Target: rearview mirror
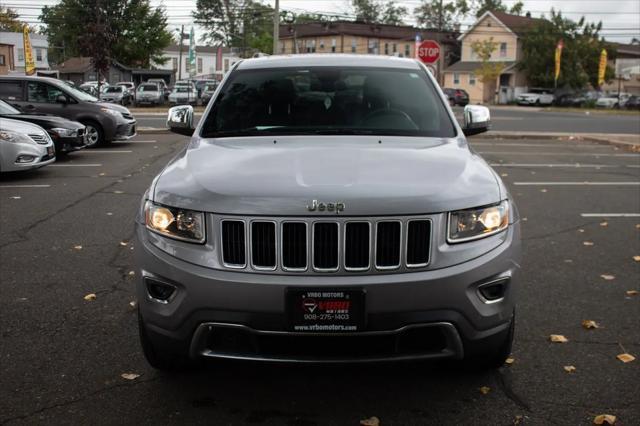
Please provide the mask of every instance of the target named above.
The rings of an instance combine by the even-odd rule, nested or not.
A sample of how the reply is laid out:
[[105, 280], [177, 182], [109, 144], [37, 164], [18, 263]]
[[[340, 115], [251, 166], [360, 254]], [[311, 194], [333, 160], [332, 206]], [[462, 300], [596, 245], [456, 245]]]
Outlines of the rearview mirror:
[[167, 125], [170, 131], [179, 134], [189, 136], [193, 135], [194, 130], [193, 121], [194, 112], [193, 111], [193, 107], [189, 105], [182, 105], [170, 108], [168, 112]]
[[467, 105], [464, 109], [464, 124], [463, 131], [465, 136], [469, 136], [485, 132], [489, 130], [491, 126], [490, 119], [490, 113], [487, 107], [476, 105]]
[[56, 101], [58, 103], [66, 104], [67, 103], [67, 99], [65, 95], [61, 94], [57, 96]]

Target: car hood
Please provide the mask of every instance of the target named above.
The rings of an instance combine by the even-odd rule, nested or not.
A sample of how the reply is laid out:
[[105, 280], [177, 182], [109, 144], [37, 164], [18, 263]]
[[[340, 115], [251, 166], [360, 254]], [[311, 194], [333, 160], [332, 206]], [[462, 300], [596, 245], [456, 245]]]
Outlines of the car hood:
[[80, 123], [60, 117], [52, 115], [28, 114], [17, 114], [15, 115], [0, 115], [3, 119], [8, 118], [37, 124], [45, 128], [59, 128], [72, 129], [77, 130], [85, 127]]
[[274, 141], [274, 137], [232, 138], [203, 140], [194, 138], [187, 148], [172, 160], [156, 180], [153, 199], [161, 204], [217, 213], [251, 215], [318, 215], [305, 207], [314, 200], [321, 202], [343, 202], [346, 206], [343, 215], [390, 215], [435, 213], [495, 203], [501, 199], [499, 179], [483, 159], [471, 151], [464, 140], [425, 138], [349, 136], [284, 136]]
[[42, 134], [42, 133], [47, 134], [43, 128], [36, 124], [19, 120], [4, 118], [0, 122], [0, 130], [5, 130], [27, 134], [35, 133]]

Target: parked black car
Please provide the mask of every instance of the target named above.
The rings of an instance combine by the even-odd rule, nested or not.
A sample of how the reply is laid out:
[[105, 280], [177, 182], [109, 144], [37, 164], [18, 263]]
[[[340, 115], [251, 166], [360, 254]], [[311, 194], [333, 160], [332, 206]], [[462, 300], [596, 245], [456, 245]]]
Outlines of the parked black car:
[[631, 110], [640, 110], [640, 96], [636, 95], [634, 95], [629, 98], [625, 104], [625, 108]]
[[568, 107], [582, 107], [587, 100], [585, 93], [577, 92], [575, 93], [565, 93], [556, 97], [555, 99], [555, 103], [557, 106]]
[[462, 106], [466, 106], [469, 102], [469, 97], [468, 93], [464, 90], [460, 89], [448, 88], [444, 88], [443, 91], [447, 96], [449, 100], [450, 105], [453, 106], [457, 105]]
[[25, 114], [9, 105], [0, 99], [0, 119], [4, 118], [18, 120], [32, 123], [41, 126], [51, 137], [54, 143], [57, 156], [66, 153], [84, 148], [86, 146], [85, 131], [85, 126], [78, 122], [73, 121], [56, 116], [48, 115]]

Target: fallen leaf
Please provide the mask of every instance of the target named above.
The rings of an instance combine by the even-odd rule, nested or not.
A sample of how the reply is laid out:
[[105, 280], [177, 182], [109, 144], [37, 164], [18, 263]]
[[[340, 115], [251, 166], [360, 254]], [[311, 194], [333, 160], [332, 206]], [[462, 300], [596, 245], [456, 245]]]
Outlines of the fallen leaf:
[[107, 216], [111, 216], [114, 214], [111, 212], [107, 212], [106, 214]]
[[520, 425], [523, 419], [523, 416], [521, 415], [516, 415], [514, 419], [513, 425], [516, 426]]
[[121, 377], [127, 380], [134, 380], [140, 376], [139, 374], [131, 373], [125, 373], [121, 374]]
[[638, 256], [633, 256], [633, 260], [637, 262], [640, 262], [640, 255], [636, 255]]
[[137, 302], [136, 301], [132, 301], [128, 303], [130, 304], [129, 305], [134, 308], [137, 306]]
[[379, 426], [380, 424], [380, 420], [376, 417], [374, 416], [367, 419], [364, 419], [360, 420], [360, 425], [363, 426]]
[[509, 175], [507, 173], [503, 173], [502, 172], [501, 177], [506, 177]]
[[568, 373], [574, 373], [576, 371], [576, 367], [572, 365], [567, 365], [569, 366], [564, 366], [563, 369]]
[[545, 193], [547, 192], [547, 189], [541, 189], [540, 192]]
[[486, 386], [484, 386], [479, 388], [479, 391], [484, 395], [488, 394], [491, 390], [491, 388]]
[[515, 360], [513, 357], [510, 357], [505, 360], [505, 364], [511, 365], [512, 364], [516, 361]]
[[551, 334], [550, 337], [549, 336], [551, 342], [560, 343], [564, 343], [568, 342], [568, 340], [565, 336], [561, 335]]
[[604, 221], [600, 223], [601, 228], [602, 227], [606, 227], [608, 226], [608, 222], [606, 221]]
[[589, 241], [584, 241], [583, 244], [585, 246], [593, 246], [594, 244], [593, 242]]
[[636, 290], [630, 290], [626, 291], [626, 293], [628, 296], [633, 296], [638, 295], [639, 292]]
[[83, 248], [82, 245], [77, 245], [73, 247], [75, 250], [81, 250]]
[[605, 280], [610, 281], [615, 279], [615, 276], [613, 275], [607, 274], [603, 274], [599, 276]]
[[598, 415], [594, 418], [593, 423], [597, 425], [602, 425], [606, 424], [611, 425], [615, 424], [616, 420], [616, 416], [608, 414], [600, 414], [602, 415]]
[[578, 232], [583, 233], [586, 231], [583, 229], [578, 229]]
[[573, 260], [571, 259], [565, 259], [564, 262], [567, 263], [573, 263]]
[[21, 197], [19, 196], [12, 196], [9, 198], [16, 200], [21, 199]]
[[635, 360], [635, 358], [633, 355], [626, 353], [621, 354], [617, 355], [617, 358], [624, 363], [626, 363], [631, 362]]
[[640, 229], [640, 224], [636, 224], [635, 228], [636, 226], [636, 229]]
[[98, 174], [100, 175], [98, 176], [104, 176], [107, 174], [103, 172]]
[[95, 293], [91, 293], [84, 296], [84, 300], [88, 301], [92, 301], [96, 299], [96, 295]]
[[118, 190], [117, 190], [112, 193], [116, 194], [122, 194], [125, 192]]
[[132, 276], [135, 275], [135, 271], [129, 271], [128, 275]]
[[522, 220], [523, 221], [525, 222], [529, 220], [528, 219], [527, 217], [523, 217]]
[[124, 241], [121, 241], [120, 244], [120, 246], [127, 246], [128, 243]]
[[599, 328], [599, 326], [595, 321], [591, 320], [583, 320], [582, 322], [582, 326], [586, 329], [595, 329]]

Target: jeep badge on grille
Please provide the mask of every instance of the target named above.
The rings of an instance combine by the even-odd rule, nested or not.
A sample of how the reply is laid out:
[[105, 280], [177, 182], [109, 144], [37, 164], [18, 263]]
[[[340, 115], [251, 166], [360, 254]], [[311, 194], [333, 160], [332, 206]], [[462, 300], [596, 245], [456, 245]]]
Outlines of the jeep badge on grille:
[[346, 207], [345, 203], [341, 202], [336, 202], [324, 203], [314, 199], [311, 204], [306, 206], [309, 211], [323, 211], [334, 212], [338, 213], [344, 211], [345, 207]]

